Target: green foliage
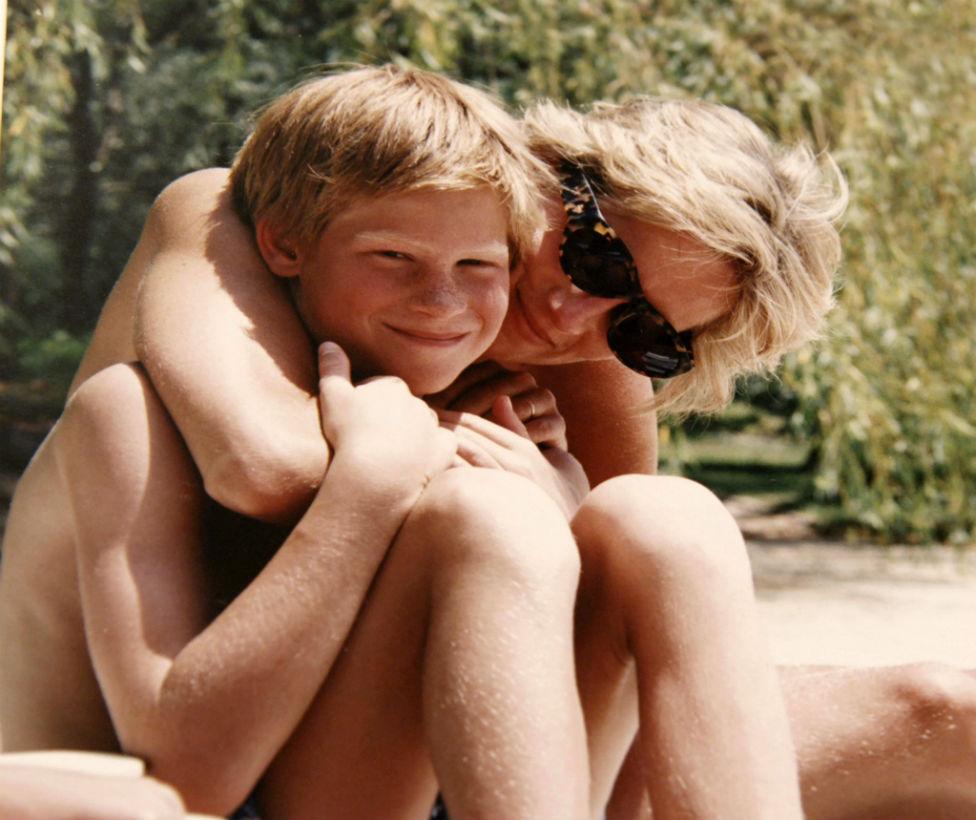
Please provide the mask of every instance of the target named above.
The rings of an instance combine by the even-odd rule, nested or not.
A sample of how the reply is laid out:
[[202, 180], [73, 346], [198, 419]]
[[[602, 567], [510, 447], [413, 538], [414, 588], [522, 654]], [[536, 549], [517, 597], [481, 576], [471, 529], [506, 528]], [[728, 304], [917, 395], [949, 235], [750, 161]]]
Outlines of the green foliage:
[[17, 346], [20, 369], [18, 375], [34, 380], [48, 380], [67, 387], [88, 344], [88, 337], [75, 337], [62, 330], [57, 330], [49, 336], [38, 340], [26, 338], [20, 340]]
[[839, 504], [837, 518], [862, 533], [894, 540], [972, 542], [976, 529], [976, 345], [971, 331], [976, 309], [976, 259], [973, 248], [976, 193], [976, 83], [976, 10], [968, 3], [945, 2], [891, 8], [891, 17], [873, 32], [870, 48], [863, 50], [844, 90], [843, 106], [832, 112], [840, 154], [855, 193], [845, 232], [846, 261], [842, 288], [827, 343], [796, 358], [786, 377], [801, 399], [796, 421], [821, 442], [815, 483], [822, 498]]
[[781, 381], [765, 391], [746, 386], [753, 401], [781, 414], [810, 446], [817, 494], [855, 531], [890, 539], [966, 541], [976, 537], [976, 347], [971, 330], [976, 304], [976, 263], [973, 256], [976, 201], [976, 7], [968, 0], [351, 0], [213, 0], [10, 0], [0, 188], [0, 371], [29, 372], [78, 353], [56, 332], [84, 333], [125, 261], [150, 203], [167, 181], [188, 169], [229, 161], [243, 133], [246, 113], [325, 63], [405, 60], [488, 86], [517, 108], [541, 94], [580, 104], [638, 93], [699, 96], [736, 106], [786, 141], [801, 138], [836, 155], [852, 184], [853, 201], [844, 232], [846, 257], [838, 303], [826, 340], [790, 360]]

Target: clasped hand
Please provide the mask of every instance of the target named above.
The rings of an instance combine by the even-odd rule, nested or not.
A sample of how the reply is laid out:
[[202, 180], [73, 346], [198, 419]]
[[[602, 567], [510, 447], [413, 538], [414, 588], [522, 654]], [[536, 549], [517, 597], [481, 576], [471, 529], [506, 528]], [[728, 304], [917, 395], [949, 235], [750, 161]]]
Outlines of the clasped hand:
[[336, 344], [325, 342], [319, 351], [321, 421], [325, 437], [337, 454], [348, 448], [360, 458], [375, 461], [376, 473], [423, 488], [434, 477], [448, 468], [467, 466], [504, 470], [529, 478], [549, 494], [569, 519], [590, 488], [582, 467], [566, 450], [565, 424], [551, 392], [538, 386], [530, 373], [507, 371], [492, 363], [479, 364], [466, 371], [450, 388], [424, 401], [412, 395], [401, 378], [375, 377], [353, 385], [348, 358]]
[[457, 460], [473, 466], [505, 470], [529, 478], [553, 498], [568, 518], [572, 517], [589, 489], [589, 484], [581, 465], [567, 450], [565, 421], [559, 412], [553, 392], [539, 386], [531, 373], [508, 371], [488, 361], [469, 368], [447, 390], [426, 398], [437, 409], [442, 423], [454, 431], [458, 441]]

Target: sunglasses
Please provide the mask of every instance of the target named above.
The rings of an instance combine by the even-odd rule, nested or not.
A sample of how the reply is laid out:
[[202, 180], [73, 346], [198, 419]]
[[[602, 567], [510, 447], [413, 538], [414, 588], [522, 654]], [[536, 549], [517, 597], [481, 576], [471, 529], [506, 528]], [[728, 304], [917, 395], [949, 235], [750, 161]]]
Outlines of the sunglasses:
[[607, 336], [610, 349], [623, 364], [640, 374], [659, 379], [670, 378], [692, 370], [694, 363], [691, 331], [679, 332], [648, 301], [642, 291], [636, 265], [630, 252], [603, 216], [590, 182], [583, 170], [577, 164], [566, 162], [561, 166], [563, 204], [568, 217], [560, 249], [561, 268], [576, 287], [589, 294], [606, 298], [625, 298], [630, 301], [612, 309]]

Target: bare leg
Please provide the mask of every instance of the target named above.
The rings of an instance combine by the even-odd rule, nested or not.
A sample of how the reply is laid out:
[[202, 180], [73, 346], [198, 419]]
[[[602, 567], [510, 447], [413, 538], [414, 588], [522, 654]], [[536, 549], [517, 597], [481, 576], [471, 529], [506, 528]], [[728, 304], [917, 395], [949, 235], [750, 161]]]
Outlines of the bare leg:
[[[784, 704], [758, 623], [747, 556], [738, 529], [719, 501], [704, 488], [682, 479], [627, 475], [604, 483], [592, 492], [575, 518], [574, 528], [584, 563], [577, 621], [580, 690], [586, 712], [594, 783], [592, 815], [607, 801], [615, 774], [633, 738], [633, 716], [628, 726], [626, 713], [640, 714], [641, 750], [654, 817], [780, 819], [801, 817], [797, 772]], [[637, 709], [633, 705], [630, 657], [637, 677]]]
[[146, 776], [143, 761], [128, 756], [74, 751], [36, 751], [0, 754], [0, 815], [6, 820], [66, 820], [83, 817], [89, 820], [182, 820], [185, 816], [183, 804], [174, 788]]
[[581, 818], [587, 785], [583, 721], [573, 675], [572, 618], [579, 563], [570, 532], [559, 513], [538, 488], [515, 475], [469, 468], [450, 471], [433, 481], [403, 527], [375, 581], [346, 646], [302, 724], [269, 771], [262, 794], [268, 816], [296, 818], [418, 818], [429, 810], [436, 790], [435, 771], [454, 820], [466, 818]]
[[647, 778], [644, 768], [639, 739], [636, 735], [614, 783], [612, 793], [605, 812], [606, 820], [651, 820], [652, 814], [648, 793], [646, 787]]
[[863, 669], [789, 668], [781, 670], [800, 761], [805, 808], [809, 817], [825, 820], [884, 818], [976, 818], [976, 675], [933, 664]]
[[[964, 820], [976, 817], [976, 671], [960, 671], [932, 663], [891, 667], [858, 669], [787, 667], [780, 671], [798, 754], [805, 811], [808, 820]], [[635, 807], [633, 795], [642, 787], [642, 771], [632, 763], [623, 767], [614, 788], [608, 820], [636, 820], [643, 817]], [[640, 755], [635, 743], [627, 760]]]

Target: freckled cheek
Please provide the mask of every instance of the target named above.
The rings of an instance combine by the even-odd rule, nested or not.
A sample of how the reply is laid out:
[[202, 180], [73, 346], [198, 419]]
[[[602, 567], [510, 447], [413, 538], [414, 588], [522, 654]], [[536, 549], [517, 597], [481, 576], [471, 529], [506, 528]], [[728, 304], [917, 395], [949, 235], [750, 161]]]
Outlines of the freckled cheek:
[[487, 325], [499, 326], [507, 312], [509, 304], [509, 290], [507, 276], [505, 281], [488, 287], [478, 289], [477, 292], [471, 294], [471, 300], [468, 304], [477, 305], [476, 311], [483, 319]]

